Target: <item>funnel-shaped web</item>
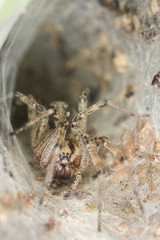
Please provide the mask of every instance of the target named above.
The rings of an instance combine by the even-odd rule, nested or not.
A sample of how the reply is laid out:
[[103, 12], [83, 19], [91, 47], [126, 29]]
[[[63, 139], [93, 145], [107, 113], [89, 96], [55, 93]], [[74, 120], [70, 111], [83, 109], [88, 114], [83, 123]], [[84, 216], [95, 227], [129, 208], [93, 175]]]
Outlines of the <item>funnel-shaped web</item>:
[[[160, 210], [159, 173], [160, 107], [160, 93], [157, 86], [150, 86], [154, 76], [160, 69], [159, 60], [160, 56], [159, 37], [160, 22], [159, 13], [159, 0], [132, 0], [111, 1], [107, 0], [78, 1], [62, 0], [33, 0], [25, 8], [12, 28], [1, 49], [0, 58], [0, 198], [0, 239], [65, 239], [132, 239], [155, 239], [160, 237], [159, 215]], [[96, 176], [96, 169], [91, 165], [83, 177], [83, 181], [72, 196], [66, 200], [62, 199], [70, 184], [66, 181], [62, 184], [54, 183], [46, 194], [43, 205], [38, 205], [42, 188], [42, 181], [44, 174], [35, 161], [31, 148], [31, 141], [29, 132], [24, 132], [17, 137], [10, 136], [11, 131], [27, 122], [27, 111], [25, 107], [13, 101], [12, 95], [15, 89], [27, 95], [31, 94], [41, 103], [47, 105], [52, 101], [64, 101], [77, 110], [79, 96], [85, 87], [90, 88], [90, 105], [102, 99], [107, 98], [131, 112], [151, 115], [150, 117], [141, 119], [127, 117], [117, 111], [106, 107], [100, 110], [89, 117], [88, 126], [88, 133], [92, 136], [106, 136], [117, 146], [123, 150], [128, 159], [127, 166], [131, 168], [138, 193], [144, 208], [144, 215], [142, 216], [133, 192], [132, 186], [124, 169], [105, 149], [101, 148], [99, 154], [103, 162], [105, 172], [103, 190], [102, 233], [97, 233], [98, 182]]]

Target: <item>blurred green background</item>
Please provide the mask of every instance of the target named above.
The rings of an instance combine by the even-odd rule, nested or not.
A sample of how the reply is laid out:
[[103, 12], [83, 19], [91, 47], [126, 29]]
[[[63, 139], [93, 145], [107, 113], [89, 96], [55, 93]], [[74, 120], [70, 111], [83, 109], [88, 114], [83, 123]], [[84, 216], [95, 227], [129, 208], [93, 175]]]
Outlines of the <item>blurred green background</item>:
[[22, 11], [23, 13], [23, 9], [25, 6], [30, 0], [0, 0], [0, 25], [2, 24], [19, 11], [20, 12]]

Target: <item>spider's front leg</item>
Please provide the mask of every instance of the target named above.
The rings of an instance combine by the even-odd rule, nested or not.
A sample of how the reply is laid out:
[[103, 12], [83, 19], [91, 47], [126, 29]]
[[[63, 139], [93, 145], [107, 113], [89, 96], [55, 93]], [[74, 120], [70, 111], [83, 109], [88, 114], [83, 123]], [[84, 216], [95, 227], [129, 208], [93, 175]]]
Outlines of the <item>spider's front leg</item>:
[[105, 106], [109, 106], [124, 113], [129, 116], [140, 117], [149, 117], [149, 115], [147, 114], [140, 114], [132, 113], [121, 107], [116, 104], [115, 104], [110, 100], [105, 99], [103, 100], [102, 100], [94, 104], [85, 110], [79, 113], [73, 118], [72, 123], [72, 128], [74, 128], [77, 124], [80, 121], [84, 118], [85, 118], [89, 115], [95, 112], [101, 108]]
[[142, 216], [144, 213], [144, 209], [137, 190], [136, 184], [134, 180], [133, 174], [129, 165], [128, 160], [127, 162], [127, 158], [124, 154], [123, 151], [118, 148], [113, 144], [112, 143], [107, 137], [103, 136], [101, 137], [95, 138], [95, 142], [98, 148], [101, 144], [102, 145], [108, 149], [124, 166], [125, 169], [128, 175], [130, 181], [132, 185], [133, 191], [135, 196], [140, 209], [142, 213]]
[[20, 92], [16, 91], [14, 95], [15, 99], [16, 100], [17, 100], [25, 104], [37, 112], [40, 113], [44, 112], [46, 109], [45, 107], [36, 102], [36, 100], [30, 95], [31, 96], [27, 96]]
[[65, 138], [67, 127], [67, 125], [62, 125], [58, 130], [58, 136], [54, 144], [50, 142], [50, 144], [48, 145], [52, 146], [52, 148], [51, 150], [49, 146], [48, 152], [47, 150], [46, 152], [47, 145], [45, 148], [42, 156], [40, 162], [41, 160], [41, 165], [47, 165], [45, 177], [43, 185], [41, 197], [40, 202], [40, 204], [42, 204], [45, 191], [50, 185], [53, 179], [55, 166], [56, 160], [58, 159], [61, 149], [62, 149]]
[[70, 196], [72, 192], [74, 192], [76, 189], [78, 185], [81, 181], [82, 180], [82, 176], [81, 171], [77, 168], [74, 169], [74, 173], [76, 177], [76, 178], [67, 192], [64, 196], [64, 198], [66, 198]]

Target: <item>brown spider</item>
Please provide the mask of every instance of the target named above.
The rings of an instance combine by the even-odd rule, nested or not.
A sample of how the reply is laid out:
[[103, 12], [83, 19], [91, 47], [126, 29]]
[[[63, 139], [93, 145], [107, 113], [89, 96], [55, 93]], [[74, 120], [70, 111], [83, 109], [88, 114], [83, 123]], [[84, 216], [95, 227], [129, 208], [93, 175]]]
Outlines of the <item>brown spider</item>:
[[[98, 154], [99, 148], [102, 145], [108, 149], [117, 159], [123, 163], [127, 171], [141, 211], [143, 212], [143, 207], [139, 198], [130, 168], [122, 151], [111, 143], [108, 138], [104, 136], [92, 139], [90, 137], [86, 132], [87, 116], [101, 108], [108, 105], [115, 109], [119, 110], [130, 116], [142, 117], [146, 117], [146, 115], [133, 114], [115, 104], [111, 101], [106, 99], [99, 101], [88, 108], [87, 106], [89, 90], [85, 89], [82, 93], [79, 99], [78, 109], [78, 113], [77, 113], [69, 107], [67, 103], [63, 102], [52, 102], [48, 109], [36, 102], [32, 96], [28, 97], [19, 92], [15, 92], [15, 98], [28, 105], [29, 120], [31, 119], [27, 124], [11, 133], [11, 135], [17, 134], [27, 129], [32, 126], [31, 134], [33, 151], [37, 160], [40, 164], [42, 168], [46, 168], [46, 173], [44, 181], [44, 186], [49, 187], [54, 178], [62, 178], [66, 179], [72, 177], [70, 176], [75, 175], [75, 179], [71, 186], [64, 197], [68, 197], [75, 190], [82, 179], [82, 173], [87, 167], [91, 159], [98, 172], [99, 180], [98, 230], [100, 231], [101, 229], [102, 194], [103, 190], [103, 170], [100, 158]], [[44, 191], [42, 197], [43, 199]]]

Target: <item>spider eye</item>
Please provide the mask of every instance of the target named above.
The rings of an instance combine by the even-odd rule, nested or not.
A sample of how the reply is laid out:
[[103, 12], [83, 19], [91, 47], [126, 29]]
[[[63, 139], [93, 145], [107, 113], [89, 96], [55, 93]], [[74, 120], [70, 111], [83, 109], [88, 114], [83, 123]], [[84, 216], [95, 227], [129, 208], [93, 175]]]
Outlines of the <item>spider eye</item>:
[[71, 157], [71, 154], [67, 153], [69, 152], [65, 153], [63, 151], [63, 153], [59, 155], [60, 160], [62, 160], [67, 159], [65, 160], [69, 161]]

